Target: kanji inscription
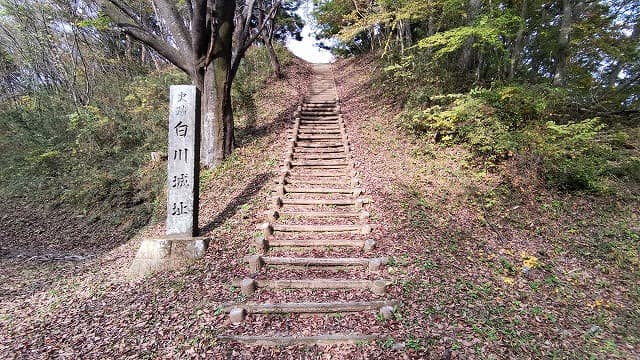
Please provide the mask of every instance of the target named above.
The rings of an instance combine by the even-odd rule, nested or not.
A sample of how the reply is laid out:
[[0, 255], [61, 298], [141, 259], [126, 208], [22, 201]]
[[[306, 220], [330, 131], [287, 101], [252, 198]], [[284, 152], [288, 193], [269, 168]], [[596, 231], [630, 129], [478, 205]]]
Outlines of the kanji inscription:
[[195, 86], [185, 85], [170, 86], [170, 101], [168, 163], [168, 172], [167, 227], [166, 231], [167, 235], [182, 234], [197, 236], [198, 195], [199, 147], [199, 130], [198, 126], [199, 114], [198, 94]]

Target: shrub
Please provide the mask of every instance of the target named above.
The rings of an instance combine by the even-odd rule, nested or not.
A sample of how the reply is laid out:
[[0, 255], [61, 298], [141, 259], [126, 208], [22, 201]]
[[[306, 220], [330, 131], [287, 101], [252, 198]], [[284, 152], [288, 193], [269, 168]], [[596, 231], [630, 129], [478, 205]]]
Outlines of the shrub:
[[607, 145], [596, 141], [601, 132], [605, 127], [597, 117], [577, 122], [570, 122], [566, 124], [557, 124], [552, 121], [547, 122], [541, 134], [536, 134], [538, 141], [536, 151], [543, 156], [545, 176], [549, 183], [563, 190], [573, 191], [577, 190], [598, 191], [604, 189], [599, 177], [607, 173], [607, 154], [611, 151]]
[[[2, 158], [0, 173], [5, 181], [0, 189], [0, 194], [4, 197], [14, 196], [52, 204], [61, 203], [70, 204], [81, 211], [90, 212], [118, 223], [124, 219], [136, 226], [144, 224], [153, 210], [154, 198], [162, 192], [162, 167], [150, 169], [146, 166], [151, 151], [161, 151], [166, 148], [167, 86], [180, 77], [174, 71], [143, 76], [127, 81], [121, 78], [107, 79], [103, 87], [96, 89], [96, 95], [91, 103], [83, 106], [76, 106], [63, 95], [44, 91], [23, 97], [13, 103], [4, 103], [0, 109], [0, 122], [6, 135], [0, 143], [0, 150], [11, 155]], [[118, 86], [120, 97], [114, 100], [113, 84], [125, 85]]]
[[506, 156], [514, 147], [509, 128], [496, 113], [496, 109], [488, 105], [484, 99], [472, 93], [468, 95], [451, 94], [443, 96], [435, 96], [428, 99], [430, 106], [423, 110], [406, 110], [400, 114], [398, 118], [402, 126], [418, 134], [428, 133], [434, 142], [438, 142], [446, 144], [465, 144], [476, 154], [484, 160], [495, 161]]
[[425, 136], [435, 142], [446, 145], [461, 144], [469, 148], [480, 162], [496, 163], [510, 157], [511, 153], [520, 153], [522, 161], [532, 156], [541, 159], [541, 176], [551, 185], [564, 191], [586, 191], [597, 192], [605, 189], [603, 178], [610, 175], [638, 180], [638, 158], [616, 149], [635, 146], [628, 144], [630, 137], [624, 129], [606, 134], [604, 125], [600, 118], [590, 118], [577, 121], [565, 121], [569, 117], [568, 108], [569, 98], [565, 91], [542, 86], [506, 86], [493, 89], [477, 89], [465, 94], [452, 94], [437, 96], [426, 96], [417, 89], [415, 99], [422, 99], [418, 104], [409, 100], [405, 109], [397, 118], [401, 126], [419, 136]]

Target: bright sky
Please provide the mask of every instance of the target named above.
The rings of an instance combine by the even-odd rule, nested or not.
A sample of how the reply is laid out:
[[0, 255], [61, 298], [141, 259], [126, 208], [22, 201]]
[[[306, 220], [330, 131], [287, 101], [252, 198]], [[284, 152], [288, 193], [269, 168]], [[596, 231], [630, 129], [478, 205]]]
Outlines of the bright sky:
[[313, 5], [311, 1], [305, 1], [297, 12], [302, 17], [305, 22], [302, 34], [303, 40], [299, 41], [288, 39], [286, 45], [295, 55], [307, 61], [314, 63], [327, 63], [333, 61], [333, 55], [328, 51], [315, 46], [316, 41], [314, 35], [312, 34], [313, 18], [310, 14]]

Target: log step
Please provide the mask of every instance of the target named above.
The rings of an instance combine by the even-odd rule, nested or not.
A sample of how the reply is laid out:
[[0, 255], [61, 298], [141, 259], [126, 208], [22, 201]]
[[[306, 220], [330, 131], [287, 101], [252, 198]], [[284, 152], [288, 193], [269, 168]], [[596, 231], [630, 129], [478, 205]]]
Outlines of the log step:
[[343, 162], [347, 162], [353, 158], [349, 155], [344, 153], [342, 154], [332, 154], [328, 153], [322, 154], [301, 154], [300, 153], [292, 155], [292, 162], [309, 161], [330, 161]]
[[300, 117], [335, 117], [333, 116], [338, 117], [338, 113], [335, 111], [323, 111], [317, 110], [311, 110], [313, 111], [307, 110], [302, 110], [300, 113]]
[[298, 126], [297, 126], [299, 130], [309, 129], [330, 130], [341, 130], [344, 128], [339, 122], [333, 121], [328, 121], [332, 124], [316, 124], [318, 123], [314, 121], [310, 121], [306, 124], [298, 124]]
[[330, 134], [323, 135], [321, 134], [313, 135], [299, 134], [296, 136], [296, 140], [334, 140], [338, 141], [341, 140], [342, 136], [338, 134], [334, 135]]
[[302, 106], [300, 114], [318, 111], [321, 113], [328, 113], [333, 114], [335, 117], [341, 113], [338, 111], [336, 106], [330, 106], [314, 107]]
[[319, 147], [311, 149], [312, 148], [294, 148], [294, 154], [299, 154], [297, 153], [304, 154], [310, 153], [327, 154], [345, 154], [344, 145], [343, 143], [340, 147], [325, 148]]
[[323, 153], [319, 154], [307, 153], [300, 153], [298, 154], [294, 154], [294, 160], [336, 160], [345, 159], [349, 156], [348, 155], [344, 153], [340, 154]]
[[245, 345], [254, 346], [273, 346], [296, 345], [304, 344], [305, 345], [323, 345], [346, 344], [360, 344], [366, 342], [371, 342], [385, 338], [385, 336], [379, 335], [344, 334], [334, 334], [330, 335], [302, 336], [243, 336], [231, 335], [229, 336], [223, 335], [216, 337], [219, 341], [240, 343]]
[[312, 143], [310, 144], [320, 145], [333, 144], [335, 145], [323, 146], [314, 146], [317, 148], [322, 148], [343, 147], [345, 144], [345, 142], [342, 138], [338, 140], [325, 139], [321, 140], [317, 139], [313, 140], [307, 140], [295, 139], [292, 137], [288, 138], [290, 148], [297, 147], [304, 147], [305, 143], [306, 144]]
[[308, 188], [304, 188], [285, 186], [284, 190], [287, 193], [325, 193], [332, 194], [330, 193], [347, 194], [353, 194], [355, 190], [346, 188], [322, 188], [316, 187]]
[[326, 104], [307, 104], [303, 103], [301, 106], [301, 107], [304, 111], [305, 108], [310, 110], [321, 109], [335, 109], [337, 106], [338, 105], [334, 103]]
[[348, 199], [302, 199], [282, 198], [282, 204], [285, 205], [330, 205], [343, 206], [356, 205], [356, 201]]
[[324, 178], [326, 181], [326, 178], [332, 178], [332, 180], [337, 180], [341, 179], [346, 182], [349, 175], [345, 172], [338, 172], [332, 173], [334, 172], [320, 171], [309, 171], [311, 172], [297, 173], [292, 173], [287, 177], [287, 181], [292, 180], [292, 181], [307, 180], [311, 180], [308, 178]]
[[322, 160], [315, 161], [309, 160], [311, 161], [305, 161], [295, 160], [291, 162], [292, 167], [293, 166], [325, 166], [340, 167], [344, 167], [348, 166], [348, 162], [344, 161], [334, 161], [326, 160], [328, 161]]
[[[337, 187], [342, 186], [349, 186], [354, 184], [352, 182], [351, 185], [348, 181], [339, 179], [297, 179], [287, 178], [284, 183], [287, 185], [298, 186], [333, 186]], [[275, 180], [274, 183], [279, 185], [281, 180]]]
[[250, 295], [257, 288], [286, 289], [333, 289], [337, 290], [350, 289], [369, 289], [373, 292], [380, 295], [384, 294], [387, 285], [387, 280], [364, 280], [352, 279], [346, 280], [324, 279], [299, 279], [275, 280], [271, 279], [259, 280], [248, 278], [243, 279], [234, 279], [231, 284], [236, 287], [240, 287], [243, 295]]
[[285, 211], [278, 214], [283, 217], [287, 216], [292, 217], [320, 217], [324, 218], [329, 217], [341, 218], [350, 217], [362, 217], [364, 213], [360, 212], [339, 212], [325, 211], [327, 212], [321, 211], [298, 211], [300, 212], [292, 211]]
[[327, 134], [340, 134], [344, 131], [342, 129], [334, 127], [310, 127], [304, 126], [306, 127], [298, 127], [298, 134], [300, 135], [304, 135], [312, 133], [313, 134], [320, 134], [318, 133]]
[[336, 112], [331, 112], [309, 111], [303, 111], [298, 114], [301, 120], [309, 120], [313, 121], [332, 120], [336, 121], [340, 118], [340, 114]]
[[357, 312], [373, 310], [378, 310], [385, 306], [396, 307], [400, 302], [393, 300], [388, 301], [345, 302], [311, 303], [265, 303], [261, 304], [253, 303], [224, 305], [223, 310], [227, 313], [236, 308], [241, 308], [248, 314], [271, 314], [294, 313], [336, 313]]
[[344, 127], [342, 121], [339, 119], [329, 119], [307, 118], [300, 118], [297, 124], [298, 128], [306, 128], [304, 127], [313, 128], [334, 128], [343, 129]]
[[320, 164], [316, 165], [311, 164], [307, 164], [305, 165], [291, 165], [295, 167], [292, 169], [313, 169], [334, 170], [347, 170], [349, 167], [346, 165], [324, 165]]
[[338, 122], [331, 122], [325, 121], [321, 122], [313, 121], [315, 122], [303, 121], [298, 124], [298, 130], [303, 131], [324, 130], [345, 131], [344, 127]]
[[[336, 186], [343, 184], [345, 185], [349, 184], [349, 180], [347, 178], [347, 174], [327, 175], [321, 173], [313, 174], [304, 174], [293, 174], [286, 177], [285, 182], [287, 184], [314, 184], [319, 186], [322, 185], [329, 185], [330, 183]], [[280, 183], [279, 179], [276, 183]]]
[[295, 144], [296, 147], [305, 148], [319, 148], [340, 147], [344, 147], [345, 145], [344, 143], [340, 142], [307, 142], [309, 141], [302, 142], [296, 141]]
[[267, 247], [348, 247], [365, 248], [367, 244], [367, 241], [359, 239], [281, 239], [271, 238], [266, 241]]
[[268, 265], [318, 267], [336, 267], [359, 266], [367, 266], [370, 271], [379, 271], [381, 267], [387, 264], [389, 260], [385, 257], [377, 258], [327, 258], [305, 257], [274, 257], [255, 255], [244, 256], [244, 261], [250, 264], [251, 271], [255, 272], [259, 272], [263, 265]]
[[301, 136], [312, 136], [320, 134], [324, 134], [328, 135], [333, 134], [340, 135], [342, 130], [338, 129], [320, 129], [310, 128], [306, 128], [304, 129], [299, 129], [298, 134], [299, 138]]
[[304, 99], [303, 104], [315, 104], [328, 105], [326, 104], [336, 105], [337, 101], [335, 100], [318, 100], [309, 98], [305, 98], [307, 99]]
[[337, 126], [342, 127], [341, 121], [340, 120], [336, 118], [334, 119], [326, 117], [316, 118], [302, 117], [299, 122], [299, 126]]
[[273, 224], [273, 231], [282, 232], [356, 232], [366, 234], [370, 233], [371, 229], [371, 225], [287, 225]]
[[302, 118], [299, 123], [298, 126], [302, 126], [303, 127], [308, 126], [331, 127], [337, 127], [335, 126], [342, 128], [342, 126], [341, 122], [337, 119], [322, 119], [318, 118], [314, 119], [310, 119]]

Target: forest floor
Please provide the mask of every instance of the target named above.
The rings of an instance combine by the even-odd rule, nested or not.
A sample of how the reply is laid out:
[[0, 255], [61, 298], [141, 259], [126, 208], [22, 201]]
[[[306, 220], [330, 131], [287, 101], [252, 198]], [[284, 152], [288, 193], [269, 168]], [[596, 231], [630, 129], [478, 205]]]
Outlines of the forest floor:
[[[219, 305], [240, 299], [239, 291], [230, 288], [231, 280], [248, 272], [241, 260], [249, 250], [256, 224], [260, 223], [285, 145], [287, 128], [298, 100], [306, 90], [310, 71], [302, 64], [287, 69], [287, 79], [270, 83], [257, 101], [259, 118], [253, 127], [239, 130], [237, 150], [224, 166], [202, 176], [200, 228], [212, 240], [206, 257], [179, 270], [160, 272], [140, 280], [128, 280], [125, 275], [142, 238], [163, 232], [162, 224], [151, 225], [127, 242], [117, 230], [74, 217], [64, 212], [19, 203], [12, 207], [14, 215], [26, 209], [31, 216], [1, 216], [0, 289], [0, 354], [1, 358], [354, 358], [556, 358], [640, 358], [640, 214], [640, 190], [630, 183], [604, 195], [562, 194], [546, 188], [532, 175], [508, 162], [488, 172], [474, 165], [471, 155], [461, 147], [441, 147], [406, 134], [393, 120], [397, 108], [372, 90], [370, 75], [378, 72], [370, 58], [337, 62], [335, 71], [345, 122], [354, 146], [355, 161], [368, 196], [374, 200], [369, 210], [377, 226], [373, 233], [380, 246], [375, 253], [393, 258], [380, 276], [394, 280], [387, 297], [399, 299], [403, 304], [395, 320], [380, 321], [380, 328], [389, 333], [389, 339], [378, 343], [321, 347], [248, 347], [218, 343], [215, 337], [230, 327], [227, 316], [219, 311]], [[86, 256], [85, 261], [65, 261], [63, 254]], [[62, 261], [40, 256], [51, 252], [52, 245]]]

